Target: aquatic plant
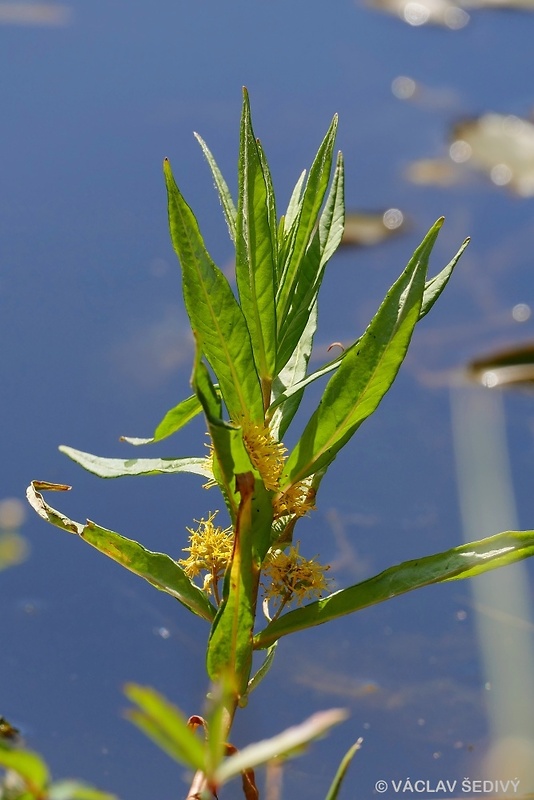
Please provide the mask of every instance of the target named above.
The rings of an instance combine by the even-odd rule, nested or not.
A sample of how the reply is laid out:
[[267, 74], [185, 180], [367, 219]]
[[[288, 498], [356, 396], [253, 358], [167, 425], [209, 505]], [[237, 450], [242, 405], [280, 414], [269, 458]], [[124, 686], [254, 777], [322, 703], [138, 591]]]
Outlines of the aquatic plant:
[[[279, 219], [267, 158], [253, 130], [248, 97], [245, 90], [241, 122], [237, 206], [206, 143], [197, 137], [212, 171], [235, 252], [236, 292], [209, 255], [195, 217], [176, 184], [168, 160], [164, 164], [171, 238], [181, 266], [184, 299], [196, 345], [191, 384], [194, 393], [167, 413], [150, 439], [127, 439], [134, 446], [161, 441], [176, 433], [199, 413], [204, 415], [209, 438], [208, 455], [169, 459], [106, 459], [63, 446], [59, 449], [87, 470], [102, 477], [190, 472], [220, 490], [226, 509], [227, 525], [210, 511], [190, 529], [182, 560], [148, 550], [141, 544], [90, 521], [81, 525], [48, 506], [41, 492], [68, 490], [67, 486], [34, 481], [27, 491], [30, 503], [41, 517], [82, 539], [183, 604], [207, 625], [206, 669], [211, 683], [205, 715], [187, 718], [153, 689], [130, 684], [125, 691], [133, 705], [129, 718], [178, 761], [196, 772], [188, 797], [212, 798], [225, 782], [241, 774], [246, 798], [258, 797], [252, 768], [273, 758], [289, 757], [346, 716], [339, 709], [313, 716], [303, 724], [236, 753], [229, 740], [234, 714], [269, 671], [280, 639], [423, 586], [468, 577], [533, 555], [534, 532], [509, 532], [394, 566], [363, 582], [330, 593], [328, 566], [301, 554], [294, 530], [302, 517], [313, 512], [324, 475], [364, 421], [374, 413], [393, 382], [407, 352], [415, 326], [428, 313], [444, 289], [467, 242], [435, 277], [427, 277], [429, 258], [444, 220], [438, 220], [430, 229], [361, 336], [315, 372], [308, 369], [317, 322], [317, 298], [327, 263], [340, 243], [344, 225], [344, 167], [341, 153], [334, 159], [337, 116], [332, 121], [307, 176], [302, 172], [283, 216]], [[321, 400], [289, 453], [283, 443], [308, 385], [329, 375]], [[343, 764], [328, 796], [333, 800], [356, 744]], [[264, 663], [252, 676], [253, 652], [265, 651]], [[193, 732], [199, 725], [206, 732], [204, 741]]]

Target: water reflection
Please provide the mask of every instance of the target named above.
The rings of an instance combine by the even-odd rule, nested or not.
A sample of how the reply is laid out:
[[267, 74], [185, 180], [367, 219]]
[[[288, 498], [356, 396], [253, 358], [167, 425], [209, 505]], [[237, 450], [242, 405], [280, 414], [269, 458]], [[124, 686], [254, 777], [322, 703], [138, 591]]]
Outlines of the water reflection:
[[10, 2], [0, 2], [0, 24], [9, 25], [36, 26], [54, 27], [59, 26], [63, 27], [71, 23], [72, 17], [72, 11], [68, 6], [54, 3]]
[[402, 211], [396, 208], [390, 208], [383, 212], [347, 212], [345, 218], [345, 225], [341, 246], [370, 246], [379, 244], [397, 233], [404, 232], [406, 225], [406, 221]]
[[371, 0], [370, 5], [374, 8], [398, 16], [406, 23], [414, 27], [419, 27], [427, 24], [438, 25], [454, 30], [461, 29], [467, 25], [470, 18], [468, 13], [457, 4], [447, 0]]
[[21, 563], [28, 557], [29, 549], [27, 542], [18, 532], [24, 521], [26, 515], [26, 511], [21, 501], [17, 498], [6, 498], [0, 501], [0, 571], [7, 568]]
[[447, 186], [463, 180], [465, 166], [486, 174], [494, 185], [507, 187], [523, 198], [534, 196], [534, 124], [529, 120], [513, 115], [506, 115], [495, 113], [488, 113], [476, 118], [465, 120], [453, 126], [450, 136], [451, 142], [447, 159], [422, 159], [411, 164], [406, 175], [413, 183]]
[[474, 359], [467, 366], [467, 374], [474, 381], [488, 388], [493, 388], [499, 386], [527, 387], [531, 388], [534, 383], [534, 343], [519, 345], [511, 348], [501, 349], [488, 355]]

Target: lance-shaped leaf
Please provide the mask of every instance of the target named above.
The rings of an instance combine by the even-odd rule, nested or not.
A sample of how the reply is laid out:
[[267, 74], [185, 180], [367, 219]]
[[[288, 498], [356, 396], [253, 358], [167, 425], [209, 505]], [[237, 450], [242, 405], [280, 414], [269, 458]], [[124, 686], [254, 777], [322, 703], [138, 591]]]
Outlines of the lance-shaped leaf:
[[182, 267], [184, 300], [193, 331], [202, 339], [204, 352], [217, 377], [222, 395], [231, 418], [238, 421], [244, 415], [260, 420], [263, 416], [263, 402], [260, 384], [256, 370], [251, 341], [246, 321], [226, 277], [214, 264], [205, 247], [196, 219], [181, 194], [173, 178], [169, 162], [165, 160], [164, 169], [167, 187], [169, 222], [172, 241]]
[[312, 310], [315, 306], [322, 281], [326, 264], [339, 246], [343, 234], [345, 210], [344, 203], [344, 171], [342, 154], [339, 153], [331, 187], [325, 206], [311, 240], [301, 259], [298, 270], [294, 279], [290, 305], [279, 325], [277, 368], [277, 374], [287, 362], [298, 343], [307, 325]]
[[[280, 441], [284, 435], [299, 407], [304, 391], [304, 384], [300, 390], [293, 391], [293, 387], [304, 382], [313, 345], [313, 339], [317, 326], [317, 305], [316, 303], [309, 313], [307, 324], [296, 347], [286, 365], [277, 376], [273, 382], [272, 391], [273, 401], [266, 414], [273, 436]], [[278, 399], [283, 396], [283, 400]]]
[[187, 398], [168, 411], [156, 428], [152, 437], [147, 438], [131, 437], [122, 436], [121, 440], [133, 445], [138, 445], [154, 443], [165, 439], [177, 432], [202, 411], [202, 407], [195, 395]]
[[162, 474], [172, 474], [184, 472], [193, 473], [209, 478], [213, 477], [209, 458], [191, 457], [174, 459], [170, 458], [142, 458], [120, 459], [100, 457], [66, 446], [60, 446], [59, 450], [88, 471], [102, 478], [113, 478], [131, 476]]
[[250, 332], [257, 370], [267, 395], [266, 406], [270, 399], [270, 385], [274, 373], [276, 354], [275, 275], [277, 225], [273, 190], [266, 160], [253, 132], [248, 95], [244, 89], [239, 158], [239, 194], [236, 227], [236, 277], [242, 309]]
[[211, 152], [202, 138], [197, 132], [195, 136], [201, 147], [210, 167], [219, 196], [227, 224], [231, 240], [235, 243], [236, 239], [236, 222], [237, 212], [229, 189], [225, 181]]
[[415, 326], [419, 318], [429, 256], [442, 223], [440, 219], [431, 229], [398, 280], [392, 287], [357, 346], [345, 354], [337, 370], [326, 386], [321, 402], [309, 421], [300, 439], [288, 460], [281, 483], [282, 490], [319, 470], [327, 467], [365, 419], [373, 413], [393, 382], [404, 358]]
[[[329, 182], [338, 120], [336, 114], [312, 164], [303, 194], [298, 205], [298, 211], [285, 239], [286, 244], [281, 254], [282, 262], [282, 271], [277, 300], [277, 315], [279, 328], [287, 323], [287, 316], [292, 306], [294, 290], [299, 277], [299, 270], [317, 225], [317, 221]], [[278, 370], [285, 365], [279, 362]]]
[[293, 226], [295, 220], [300, 211], [302, 204], [302, 191], [306, 175], [306, 170], [303, 170], [300, 175], [291, 195], [286, 213], [282, 219], [282, 223], [279, 229], [279, 235], [281, 235], [279, 242], [280, 246], [287, 237]]
[[268, 547], [272, 518], [272, 507], [265, 502], [270, 499], [264, 488], [262, 497], [261, 486], [251, 471], [236, 476], [237, 487], [241, 498], [235, 528], [234, 547], [231, 561], [225, 576], [224, 597], [212, 627], [207, 654], [207, 671], [213, 681], [228, 673], [235, 677], [237, 700], [246, 694], [252, 665], [252, 641], [261, 563], [261, 554]]
[[331, 728], [345, 720], [348, 715], [344, 709], [332, 709], [316, 713], [300, 724], [286, 730], [269, 739], [246, 746], [241, 750], [223, 762], [213, 777], [213, 781], [216, 785], [220, 785], [244, 771], [262, 765], [275, 758], [288, 758], [300, 754], [312, 741], [325, 735]]
[[[341, 353], [311, 374], [297, 378], [298, 372], [293, 372], [294, 358], [300, 358], [300, 348], [307, 338], [306, 329], [291, 359], [279, 376], [281, 382], [275, 381], [273, 387], [274, 400], [268, 410], [267, 417], [274, 420], [278, 415], [278, 409], [296, 395], [302, 396], [304, 389], [310, 384], [329, 373], [335, 371], [350, 352], [358, 347], [361, 341], [361, 336], [357, 339]], [[435, 276], [426, 282], [419, 317], [419, 321], [428, 313], [446, 286], [459, 259], [469, 243], [469, 239], [466, 239], [452, 260]], [[280, 383], [284, 386], [283, 391]]]
[[130, 683], [125, 686], [124, 691], [127, 697], [136, 707], [126, 711], [125, 716], [139, 728], [170, 756], [183, 765], [194, 771], [205, 769], [205, 748], [203, 743], [194, 733], [181, 711], [153, 688]]
[[534, 531], [512, 532], [503, 533], [419, 559], [407, 561], [387, 569], [376, 576], [303, 607], [290, 612], [271, 623], [255, 637], [255, 647], [262, 648], [269, 647], [281, 636], [324, 623], [419, 588], [451, 580], [469, 578], [497, 568], [511, 564], [534, 555]]
[[202, 591], [191, 582], [182, 568], [168, 555], [150, 551], [137, 542], [126, 538], [117, 533], [101, 527], [88, 520], [85, 525], [72, 520], [50, 506], [45, 502], [41, 492], [45, 490], [60, 491], [70, 491], [70, 486], [37, 481], [32, 481], [27, 491], [27, 499], [38, 515], [47, 521], [65, 531], [79, 535], [83, 540], [127, 569], [143, 578], [158, 589], [171, 595], [196, 614], [211, 622], [215, 615], [215, 610]]
[[351, 747], [344, 756], [340, 764], [336, 774], [327, 794], [325, 800], [337, 800], [343, 782], [353, 758], [356, 753], [361, 747], [363, 739], [359, 738]]
[[431, 309], [445, 288], [449, 280], [458, 261], [470, 242], [468, 237], [462, 244], [458, 251], [451, 261], [435, 276], [426, 282], [419, 319], [422, 319]]

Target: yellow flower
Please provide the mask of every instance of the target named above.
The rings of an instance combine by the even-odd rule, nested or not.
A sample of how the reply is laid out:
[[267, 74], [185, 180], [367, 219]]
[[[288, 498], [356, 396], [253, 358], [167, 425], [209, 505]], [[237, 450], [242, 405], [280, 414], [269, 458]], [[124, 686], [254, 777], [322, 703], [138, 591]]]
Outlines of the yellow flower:
[[286, 449], [283, 444], [275, 439], [267, 425], [246, 421], [243, 425], [243, 438], [250, 458], [253, 465], [259, 472], [267, 489], [273, 491], [277, 491], [284, 464], [284, 456]]
[[[275, 439], [267, 424], [253, 422], [247, 419], [242, 419], [241, 426], [243, 433], [243, 440], [251, 462], [260, 475], [267, 490], [271, 491], [276, 493], [273, 499], [274, 520], [286, 516], [303, 516], [315, 508], [315, 491], [312, 487], [312, 476], [291, 486], [283, 492], [279, 491], [280, 481], [286, 461], [285, 455], [287, 450], [283, 444]], [[212, 463], [215, 457], [213, 445], [209, 444], [209, 457]], [[214, 479], [204, 484], [204, 488], [209, 488], [217, 483]]]
[[189, 552], [189, 557], [178, 561], [188, 576], [192, 579], [205, 571], [203, 590], [210, 594], [213, 592], [215, 599], [219, 602], [217, 587], [219, 579], [223, 576], [232, 554], [234, 535], [231, 527], [224, 529], [213, 524], [213, 520], [218, 512], [210, 513], [207, 519], [195, 520], [198, 524], [197, 530], [188, 527], [190, 547], [183, 548], [184, 552]]
[[311, 485], [312, 479], [308, 478], [291, 486], [284, 492], [277, 495], [274, 499], [273, 504], [276, 518], [287, 515], [303, 516], [310, 511], [314, 510], [315, 506], [315, 491]]
[[280, 602], [279, 613], [282, 607], [291, 601], [295, 601], [300, 605], [306, 600], [318, 597], [328, 588], [328, 580], [325, 574], [329, 567], [321, 565], [316, 559], [305, 559], [298, 551], [299, 543], [296, 547], [292, 546], [286, 551], [275, 551], [264, 566], [263, 575], [270, 580], [268, 586], [264, 585], [265, 601], [274, 598]]

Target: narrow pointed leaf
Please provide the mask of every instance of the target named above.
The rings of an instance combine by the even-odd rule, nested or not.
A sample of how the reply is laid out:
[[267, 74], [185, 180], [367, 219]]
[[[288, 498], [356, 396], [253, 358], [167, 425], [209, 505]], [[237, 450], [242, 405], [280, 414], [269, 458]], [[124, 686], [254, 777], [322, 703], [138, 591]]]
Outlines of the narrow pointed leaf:
[[302, 192], [306, 175], [306, 170], [303, 170], [293, 190], [284, 219], [284, 234], [287, 235], [298, 215], [301, 208]]
[[106, 479], [121, 477], [160, 474], [171, 474], [186, 472], [200, 475], [204, 477], [212, 478], [211, 464], [208, 458], [193, 457], [173, 459], [169, 458], [142, 458], [120, 459], [99, 457], [67, 446], [60, 446], [59, 450], [85, 469], [93, 474]]
[[[358, 346], [362, 337], [359, 337], [341, 353], [314, 372], [299, 379], [284, 381], [285, 388], [274, 392], [273, 402], [268, 410], [268, 417], [273, 419], [276, 410], [296, 394], [302, 395], [304, 389], [309, 385], [320, 378], [336, 370], [350, 351]], [[426, 282], [419, 317], [419, 321], [428, 313], [447, 284], [454, 268], [469, 242], [468, 238], [454, 257], [442, 271]], [[280, 378], [287, 373], [291, 375], [292, 359], [281, 372]], [[275, 391], [277, 384], [276, 380], [273, 387]]]
[[326, 796], [325, 800], [337, 800], [341, 786], [354, 756], [361, 746], [363, 739], [359, 738], [352, 746], [345, 755], [340, 764], [337, 772]]
[[173, 178], [169, 162], [165, 161], [164, 168], [168, 194], [169, 223], [173, 245], [182, 267], [184, 300], [193, 330], [202, 340], [203, 350], [217, 377], [222, 395], [231, 418], [238, 421], [243, 416], [261, 419], [263, 415], [263, 399], [254, 359], [249, 331], [244, 317], [226, 277], [215, 265], [207, 252], [194, 215], [182, 196]]
[[295, 448], [288, 459], [281, 485], [282, 489], [328, 466], [366, 418], [373, 413], [393, 382], [404, 358], [415, 326], [419, 318], [429, 256], [442, 223], [442, 219], [435, 224], [413, 256], [404, 272], [390, 290], [377, 313], [357, 346], [345, 354], [337, 370], [327, 385], [320, 404], [312, 416]]
[[214, 779], [217, 784], [222, 784], [230, 779], [239, 775], [242, 771], [262, 765], [275, 758], [288, 758], [298, 754], [314, 740], [323, 736], [334, 726], [344, 721], [348, 715], [346, 711], [341, 709], [333, 709], [316, 713], [299, 725], [292, 727], [269, 739], [245, 747], [237, 753], [226, 760], [215, 773]]
[[432, 278], [426, 283], [420, 315], [420, 319], [426, 315], [434, 305], [446, 286], [459, 259], [469, 244], [471, 239], [467, 238], [451, 261], [444, 267], [442, 271]]
[[195, 133], [195, 136], [201, 147], [210, 167], [219, 196], [227, 224], [231, 240], [235, 243], [236, 239], [236, 221], [237, 211], [235, 206], [229, 189], [223, 177], [211, 152], [202, 138], [199, 134]]
[[138, 707], [126, 711], [125, 715], [131, 721], [169, 755], [177, 761], [192, 770], [203, 770], [205, 765], [205, 755], [204, 744], [187, 724], [187, 720], [180, 710], [160, 694], [150, 687], [145, 687], [132, 683], [125, 686], [124, 691], [129, 700]]
[[254, 691], [267, 675], [273, 664], [277, 646], [277, 641], [273, 646], [268, 649], [265, 659], [257, 671], [250, 680], [247, 689], [247, 697]]
[[288, 246], [285, 251], [285, 259], [277, 301], [278, 326], [284, 325], [291, 306], [294, 289], [300, 266], [312, 239], [320, 209], [322, 205], [330, 177], [333, 151], [337, 129], [338, 119], [336, 114], [327, 133], [320, 146], [309, 173], [303, 195], [299, 205], [299, 210], [289, 232]]
[[277, 374], [290, 358], [306, 327], [312, 310], [316, 304], [326, 265], [340, 243], [343, 234], [345, 210], [344, 205], [344, 172], [342, 155], [339, 153], [332, 183], [325, 207], [311, 241], [302, 258], [294, 280], [290, 306], [279, 326], [277, 368]]
[[293, 391], [294, 386], [303, 384], [312, 350], [314, 336], [317, 326], [317, 305], [316, 303], [309, 313], [307, 324], [296, 347], [285, 366], [273, 381], [272, 393], [273, 401], [267, 412], [267, 417], [270, 421], [270, 427], [276, 439], [281, 440], [298, 409], [304, 392], [305, 382], [300, 390]]
[[149, 438], [128, 437], [122, 436], [121, 440], [133, 445], [139, 445], [153, 443], [163, 440], [174, 434], [182, 428], [190, 421], [201, 412], [202, 408], [197, 397], [194, 395], [187, 398], [168, 411], [156, 428], [153, 436]]
[[33, 481], [27, 491], [28, 501], [40, 517], [63, 530], [79, 535], [86, 542], [135, 574], [143, 578], [156, 588], [171, 595], [196, 614], [211, 622], [215, 615], [215, 610], [202, 591], [192, 583], [183, 570], [170, 556], [148, 550], [136, 541], [125, 538], [119, 534], [99, 526], [88, 520], [85, 525], [72, 520], [48, 505], [41, 494], [42, 490], [67, 491], [69, 486]]
[[239, 162], [239, 196], [236, 229], [236, 276], [241, 304], [250, 333], [258, 373], [262, 382], [270, 384], [274, 372], [276, 353], [275, 279], [276, 216], [274, 210], [274, 198], [270, 177], [265, 159], [253, 132], [248, 97], [245, 89], [244, 94]]
[[418, 588], [447, 581], [468, 578], [534, 556], [534, 531], [515, 532], [509, 531], [478, 541], [462, 545], [444, 552], [396, 565], [365, 581], [337, 592], [323, 599], [288, 613], [268, 625], [255, 639], [255, 646], [261, 648], [269, 647], [282, 636], [338, 618]]

